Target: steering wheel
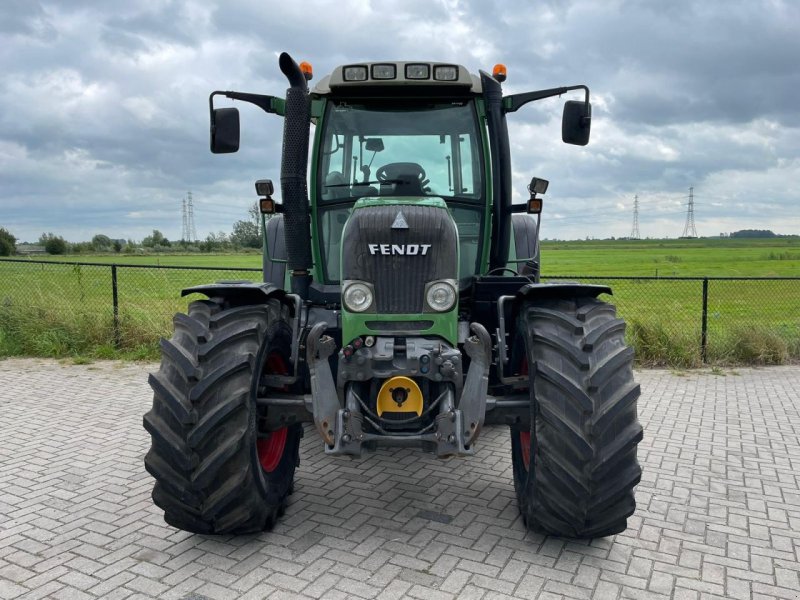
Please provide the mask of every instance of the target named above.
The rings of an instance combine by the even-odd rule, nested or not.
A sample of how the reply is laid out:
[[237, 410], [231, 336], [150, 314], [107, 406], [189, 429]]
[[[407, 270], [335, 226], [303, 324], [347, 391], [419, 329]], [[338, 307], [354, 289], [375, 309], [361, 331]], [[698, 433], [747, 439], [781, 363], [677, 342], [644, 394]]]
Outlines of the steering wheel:
[[407, 178], [411, 179], [410, 183], [418, 182], [422, 188], [430, 181], [426, 177], [426, 173], [423, 167], [417, 163], [407, 162], [396, 162], [387, 164], [380, 167], [376, 173], [376, 178], [382, 183]]

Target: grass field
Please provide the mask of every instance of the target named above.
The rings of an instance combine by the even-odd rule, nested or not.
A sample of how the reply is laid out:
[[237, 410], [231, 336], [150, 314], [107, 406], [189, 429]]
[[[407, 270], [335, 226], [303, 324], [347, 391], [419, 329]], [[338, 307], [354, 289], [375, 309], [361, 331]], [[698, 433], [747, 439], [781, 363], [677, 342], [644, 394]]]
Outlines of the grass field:
[[[602, 240], [556, 242], [546, 241], [542, 243], [542, 270], [547, 275], [651, 276], [726, 276], [739, 277], [762, 276], [800, 276], [800, 237], [768, 239], [738, 239], [732, 238], [681, 240]], [[100, 255], [68, 255], [64, 257], [36, 257], [36, 259], [145, 265], [206, 266], [229, 268], [247, 267], [261, 268], [261, 254], [195, 254], [132, 255], [122, 254]]]
[[[119, 308], [116, 348], [113, 322], [110, 267], [0, 262], [0, 355], [131, 357], [153, 358], [157, 356], [156, 339], [170, 333], [172, 314], [185, 309], [187, 300], [178, 296], [183, 287], [225, 279], [259, 279], [260, 272], [225, 271], [237, 268], [260, 268], [261, 257], [257, 254], [204, 255], [124, 255], [58, 256], [52, 260], [132, 265], [118, 270]], [[623, 276], [800, 277], [800, 238], [771, 240], [679, 240], [544, 242], [542, 252], [544, 278], [559, 276]], [[708, 321], [708, 358], [712, 363], [780, 363], [800, 357], [800, 280], [776, 281], [710, 281], [709, 286]], [[702, 282], [661, 279], [609, 281], [615, 293], [612, 300], [628, 323], [628, 339], [635, 347], [641, 365], [699, 366]], [[222, 267], [215, 271], [151, 269], [151, 265]]]
[[637, 240], [550, 242], [542, 242], [542, 270], [547, 274], [622, 276], [724, 276], [739, 277], [762, 276], [800, 276], [800, 237], [790, 238], [741, 240], [732, 238], [681, 240]]

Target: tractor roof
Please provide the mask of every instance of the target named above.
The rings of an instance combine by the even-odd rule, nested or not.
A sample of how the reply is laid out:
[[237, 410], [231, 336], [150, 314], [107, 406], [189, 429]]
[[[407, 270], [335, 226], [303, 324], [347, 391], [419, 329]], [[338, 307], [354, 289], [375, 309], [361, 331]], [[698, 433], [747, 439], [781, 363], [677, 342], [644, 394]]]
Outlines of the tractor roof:
[[451, 63], [416, 61], [384, 61], [355, 63], [336, 67], [331, 74], [321, 79], [313, 89], [313, 93], [319, 95], [361, 95], [375, 93], [382, 95], [391, 94], [392, 89], [403, 88], [407, 91], [423, 91], [432, 95], [465, 95], [480, 94], [482, 89], [480, 78], [470, 73], [464, 66]]

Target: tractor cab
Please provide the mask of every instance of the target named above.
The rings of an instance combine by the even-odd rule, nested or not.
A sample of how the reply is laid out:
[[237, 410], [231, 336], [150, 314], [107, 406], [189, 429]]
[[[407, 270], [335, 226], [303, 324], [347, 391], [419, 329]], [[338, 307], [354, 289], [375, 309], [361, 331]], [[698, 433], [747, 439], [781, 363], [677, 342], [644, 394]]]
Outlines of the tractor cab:
[[357, 201], [363, 199], [389, 206], [398, 201], [409, 202], [437, 199], [444, 201], [458, 228], [459, 261], [457, 278], [465, 282], [481, 270], [480, 236], [487, 217], [487, 193], [484, 154], [485, 139], [482, 132], [474, 98], [457, 96], [449, 99], [423, 97], [407, 99], [333, 96], [325, 85], [321, 90], [327, 94], [324, 111], [317, 123], [316, 155], [312, 168], [312, 205], [316, 208], [321, 260], [319, 274], [327, 284], [341, 282], [340, 261], [342, 234], [347, 218]]

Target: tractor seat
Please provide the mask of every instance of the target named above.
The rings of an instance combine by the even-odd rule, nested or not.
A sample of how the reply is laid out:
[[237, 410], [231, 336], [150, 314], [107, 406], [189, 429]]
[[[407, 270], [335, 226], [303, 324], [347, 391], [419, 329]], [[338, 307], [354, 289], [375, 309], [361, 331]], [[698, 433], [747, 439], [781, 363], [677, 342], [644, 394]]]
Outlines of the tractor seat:
[[342, 173], [338, 171], [331, 171], [326, 175], [322, 197], [327, 200], [341, 199], [350, 197], [350, 188], [347, 181]]

